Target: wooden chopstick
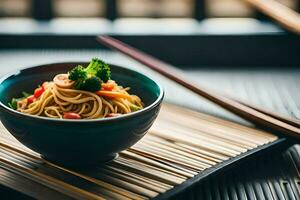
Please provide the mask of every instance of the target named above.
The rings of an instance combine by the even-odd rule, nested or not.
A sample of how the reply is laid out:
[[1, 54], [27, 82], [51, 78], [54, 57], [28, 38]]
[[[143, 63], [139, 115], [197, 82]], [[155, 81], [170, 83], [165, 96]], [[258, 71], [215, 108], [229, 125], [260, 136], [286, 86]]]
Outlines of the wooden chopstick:
[[109, 47], [125, 54], [138, 61], [151, 69], [159, 73], [183, 86], [197, 94], [205, 98], [231, 112], [245, 119], [254, 123], [254, 124], [270, 128], [274, 130], [279, 131], [293, 137], [300, 139], [300, 128], [296, 127], [288, 121], [285, 122], [243, 104], [231, 99], [212, 92], [202, 88], [185, 77], [183, 73], [176, 69], [172, 66], [132, 47], [118, 40], [108, 36], [97, 36], [97, 41]]
[[254, 105], [244, 103], [244, 102], [239, 101], [239, 103], [243, 104], [256, 110], [267, 115], [272, 116], [272, 117], [289, 124], [294, 126], [298, 128], [300, 128], [300, 120], [294, 118], [290, 118], [286, 116], [281, 115], [277, 113], [275, 113], [266, 109], [259, 108]]
[[284, 28], [294, 33], [299, 34], [300, 34], [300, 14], [295, 11], [277, 1], [273, 0], [244, 0], [248, 3], [255, 8], [263, 13], [276, 21]]

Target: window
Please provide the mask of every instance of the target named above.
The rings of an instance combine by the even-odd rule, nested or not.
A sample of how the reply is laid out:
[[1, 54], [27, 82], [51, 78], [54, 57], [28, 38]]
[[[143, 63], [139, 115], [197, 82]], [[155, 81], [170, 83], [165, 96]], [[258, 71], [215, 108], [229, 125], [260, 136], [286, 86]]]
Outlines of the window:
[[[253, 17], [255, 14], [255, 10], [249, 6], [246, 2], [239, 0], [206, 0], [206, 13], [208, 17]], [[280, 2], [288, 6], [293, 9], [297, 9], [297, 4], [299, 0], [277, 0]]]
[[[200, 7], [201, 13], [205, 12], [204, 17], [251, 17], [256, 16], [256, 11], [248, 5], [243, 0], [0, 0], [0, 17], [29, 17], [34, 16], [33, 11], [40, 11], [42, 14], [45, 11], [49, 11], [49, 18], [54, 17], [104, 17], [112, 13], [113, 17], [149, 17], [160, 18], [158, 17], [168, 18], [175, 17], [192, 18], [199, 14], [194, 10]], [[276, 0], [294, 9], [300, 9], [300, 0]], [[105, 10], [109, 7], [110, 11]], [[40, 9], [41, 6], [44, 9]]]
[[248, 17], [254, 15], [254, 10], [243, 1], [239, 0], [206, 0], [206, 15], [209, 17]]
[[105, 1], [103, 0], [53, 0], [53, 8], [54, 16], [57, 17], [103, 17], [105, 14]]
[[27, 17], [31, 15], [31, 0], [0, 0], [0, 17]]
[[118, 6], [119, 15], [122, 17], [193, 17], [194, 0], [118, 0], [117, 6]]

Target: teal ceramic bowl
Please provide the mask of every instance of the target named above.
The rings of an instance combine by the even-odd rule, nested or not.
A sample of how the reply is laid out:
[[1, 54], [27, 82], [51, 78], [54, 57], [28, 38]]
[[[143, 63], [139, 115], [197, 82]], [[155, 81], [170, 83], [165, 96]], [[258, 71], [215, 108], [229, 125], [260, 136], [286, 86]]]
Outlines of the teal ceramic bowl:
[[41, 154], [45, 159], [65, 165], [92, 165], [102, 163], [110, 160], [116, 157], [118, 152], [124, 150], [133, 145], [143, 137], [151, 127], [159, 112], [164, 93], [162, 88], [157, 82], [142, 74], [132, 70], [117, 66], [111, 64], [112, 75], [112, 79], [116, 80], [120, 85], [131, 87], [131, 93], [139, 95], [145, 104], [145, 108], [136, 112], [112, 118], [85, 120], [77, 120], [55, 119], [44, 117], [30, 115], [21, 113], [8, 107], [8, 102], [14, 97], [21, 96], [21, 91], [32, 91], [40, 84], [46, 80], [52, 80], [55, 75], [61, 73], [65, 73], [78, 64], [86, 65], [88, 63], [55, 63], [23, 69], [5, 76], [0, 79], [0, 117], [1, 121], [10, 133], [23, 144], [33, 150]]

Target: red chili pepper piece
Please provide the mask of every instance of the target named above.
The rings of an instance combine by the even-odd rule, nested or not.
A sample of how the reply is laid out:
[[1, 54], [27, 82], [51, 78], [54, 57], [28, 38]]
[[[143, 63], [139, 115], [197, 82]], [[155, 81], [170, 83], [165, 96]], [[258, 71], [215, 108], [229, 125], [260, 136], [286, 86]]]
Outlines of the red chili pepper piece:
[[107, 118], [120, 116], [123, 114], [114, 113], [110, 113], [105, 117]]
[[107, 83], [103, 83], [102, 86], [102, 88], [100, 89], [107, 91], [112, 91], [116, 85], [117, 84], [113, 81], [109, 80]]
[[81, 119], [81, 116], [79, 114], [70, 112], [68, 113], [64, 113], [64, 114], [63, 118], [66, 119]]
[[43, 82], [42, 87], [42, 89], [43, 87], [45, 91], [45, 85], [49, 82]]
[[36, 99], [37, 98], [33, 95], [32, 95], [28, 97], [27, 100], [28, 104], [29, 104], [33, 103]]
[[34, 97], [36, 98], [40, 97], [45, 90], [44, 87], [40, 87], [36, 89], [35, 89], [34, 93]]

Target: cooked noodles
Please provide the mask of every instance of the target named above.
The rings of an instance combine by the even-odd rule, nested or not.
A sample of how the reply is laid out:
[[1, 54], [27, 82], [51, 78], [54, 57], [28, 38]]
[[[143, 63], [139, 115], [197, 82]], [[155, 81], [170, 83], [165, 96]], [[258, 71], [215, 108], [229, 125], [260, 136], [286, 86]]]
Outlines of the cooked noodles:
[[45, 82], [42, 86], [44, 90], [41, 95], [30, 102], [30, 97], [17, 101], [17, 110], [23, 113], [34, 115], [44, 116], [52, 118], [67, 118], [63, 116], [67, 113], [74, 113], [80, 116], [81, 119], [93, 119], [116, 116], [116, 115], [129, 113], [137, 110], [143, 108], [143, 104], [141, 100], [138, 96], [129, 94], [128, 91], [131, 88], [124, 88], [116, 84], [114, 81], [110, 80], [106, 83], [112, 85], [111, 90], [105, 91], [106, 90], [93, 92], [75, 89], [74, 86], [75, 82], [68, 79], [68, 74], [59, 74], [50, 82]]

